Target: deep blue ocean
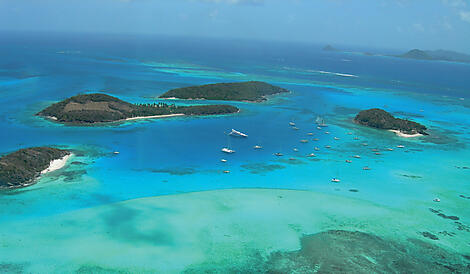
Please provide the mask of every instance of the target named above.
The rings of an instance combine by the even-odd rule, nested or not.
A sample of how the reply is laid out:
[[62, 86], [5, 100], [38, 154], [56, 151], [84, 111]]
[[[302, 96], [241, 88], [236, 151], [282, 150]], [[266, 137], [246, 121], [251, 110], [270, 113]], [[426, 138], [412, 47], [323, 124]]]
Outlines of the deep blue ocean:
[[[87, 248], [65, 258], [54, 247], [35, 260], [25, 258], [25, 250], [36, 250], [46, 242], [66, 250], [73, 247], [64, 237], [53, 237], [44, 231], [69, 225], [69, 229], [79, 229], [84, 224], [68, 224], [55, 219], [76, 214], [86, 222], [98, 222], [87, 217], [109, 206], [131, 203], [136, 199], [163, 196], [176, 207], [186, 203], [184, 197], [177, 194], [229, 189], [278, 189], [299, 190], [346, 200], [321, 205], [332, 210], [340, 204], [361, 204], [362, 215], [347, 225], [382, 235], [388, 226], [417, 237], [422, 225], [435, 234], [444, 230], [455, 235], [440, 237], [439, 245], [462, 253], [470, 252], [469, 233], [458, 226], [429, 212], [429, 207], [437, 207], [434, 198], [441, 198], [438, 208], [447, 214], [459, 216], [461, 225], [470, 226], [470, 201], [460, 196], [470, 196], [470, 64], [412, 60], [386, 56], [370, 56], [356, 52], [363, 51], [393, 55], [401, 52], [351, 48], [349, 53], [322, 51], [323, 45], [252, 41], [118, 35], [29, 33], [2, 33], [0, 47], [0, 155], [25, 147], [49, 145], [74, 149], [75, 155], [65, 168], [43, 176], [37, 184], [28, 188], [0, 193], [0, 254], [10, 254], [1, 263], [18, 265], [31, 272], [73, 271], [70, 265], [88, 263], [110, 266], [120, 261], [119, 257], [81, 260]], [[50, 104], [80, 93], [103, 92], [133, 103], [159, 102], [158, 96], [170, 89], [192, 85], [249, 80], [259, 80], [288, 89], [292, 93], [275, 96], [262, 103], [229, 102], [241, 109], [241, 113], [227, 116], [193, 117], [146, 120], [95, 126], [65, 126], [33, 115]], [[359, 110], [373, 107], [383, 108], [398, 116], [425, 124], [429, 128], [430, 136], [404, 139], [386, 131], [379, 131], [358, 126], [351, 121]], [[372, 222], [367, 214], [377, 208], [389, 210], [407, 217], [408, 221], [381, 219], [380, 228], [364, 225]], [[249, 138], [233, 138], [226, 135], [233, 128], [245, 132]], [[175, 104], [210, 104], [219, 102], [176, 100]], [[328, 128], [317, 129], [315, 119], [320, 116], [328, 123]], [[68, 266], [46, 267], [42, 265], [57, 259]], [[130, 270], [136, 264], [147, 265], [147, 261], [126, 263], [119, 266]], [[219, 150], [227, 145], [237, 151], [232, 155], [225, 155]], [[77, 242], [101, 243], [97, 238], [77, 238]], [[203, 260], [197, 256], [181, 263], [181, 267]], [[174, 217], [171, 223], [180, 228], [188, 224]], [[299, 231], [304, 233], [325, 229], [326, 225]], [[13, 228], [19, 226], [31, 229], [20, 235]], [[193, 206], [206, 199], [190, 197]], [[340, 184], [330, 183], [333, 177], [342, 179]], [[203, 210], [211, 213], [211, 204], [203, 205]], [[300, 130], [294, 130], [289, 124], [292, 120]], [[263, 146], [263, 150], [253, 150], [254, 144]], [[176, 267], [164, 270], [170, 272], [182, 270]], [[288, 210], [277, 217], [294, 214]], [[275, 152], [282, 152], [285, 156], [276, 158]], [[149, 263], [149, 269], [163, 269]], [[378, 149], [382, 155], [376, 155], [372, 149]], [[317, 157], [306, 157], [314, 151]], [[149, 211], [151, 217], [159, 211]], [[177, 247], [192, 246], [178, 243]], [[322, 218], [329, 215], [322, 210]], [[372, 169], [365, 172], [364, 165]], [[29, 243], [18, 245], [18, 241]]]

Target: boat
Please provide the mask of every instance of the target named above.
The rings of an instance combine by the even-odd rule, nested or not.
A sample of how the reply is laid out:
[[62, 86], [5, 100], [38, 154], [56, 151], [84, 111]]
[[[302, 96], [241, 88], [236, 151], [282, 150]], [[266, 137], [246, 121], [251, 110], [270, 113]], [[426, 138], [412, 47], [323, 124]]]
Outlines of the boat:
[[121, 153], [118, 151], [115, 151], [112, 153], [116, 155], [119, 154]]
[[327, 127], [328, 125], [324, 122], [323, 118], [322, 118], [318, 116], [316, 119], [316, 121], [315, 121], [318, 126], [321, 127]]
[[258, 145], [256, 145], [252, 148], [257, 149], [262, 149], [262, 146]]
[[313, 153], [309, 153], [311, 154], [307, 155], [307, 157], [315, 157], [317, 156]]
[[438, 198], [433, 199], [434, 202], [438, 202], [442, 201]]
[[362, 157], [359, 155], [355, 155], [352, 157], [357, 158], [358, 158], [358, 159]]
[[296, 124], [293, 122], [289, 122], [290, 127], [291, 126], [295, 126]]
[[359, 137], [354, 137], [354, 140], [359, 140]]
[[330, 145], [326, 145], [325, 148], [329, 148], [328, 149], [332, 147]]
[[308, 133], [307, 134], [307, 135], [312, 136], [314, 134], [310, 132]]
[[224, 159], [219, 160], [224, 163], [227, 162], [227, 161], [228, 160]]
[[230, 154], [235, 153], [235, 151], [225, 147], [221, 149], [222, 152]]
[[347, 132], [347, 135], [352, 135], [352, 132]]
[[228, 170], [225, 170], [222, 172], [227, 174], [231, 172]]
[[323, 129], [322, 128], [318, 126], [317, 129], [319, 130]]
[[319, 139], [317, 138], [312, 139], [315, 141], [319, 141]]
[[292, 160], [297, 160], [293, 157], [290, 157], [289, 160], [294, 161]]
[[283, 154], [278, 152], [279, 153], [274, 153], [275, 156], [283, 156]]
[[239, 131], [238, 131], [234, 129], [232, 129], [230, 133], [228, 134], [232, 136], [243, 137], [248, 137], [248, 135]]
[[364, 169], [362, 170], [370, 170], [372, 169], [367, 166], [366, 166], [362, 168]]
[[380, 152], [376, 152], [373, 154], [377, 155], [381, 155], [381, 153]]
[[294, 126], [293, 128], [292, 126], [292, 129], [297, 130], [299, 130], [299, 128]]
[[314, 148], [315, 151], [319, 151], [320, 149], [317, 147]]
[[336, 178], [332, 178], [331, 181], [332, 182], [339, 183], [340, 181], [340, 180]]
[[330, 134], [330, 132], [328, 131], [326, 131], [325, 134]]
[[304, 139], [300, 140], [301, 143], [308, 143], [308, 140]]
[[404, 148], [406, 146], [402, 145], [397, 145], [397, 148]]
[[340, 138], [336, 137], [334, 137], [334, 140], [340, 140]]
[[376, 149], [372, 149], [373, 152], [378, 152], [380, 150]]
[[296, 148], [293, 149], [294, 152], [298, 152], [299, 150]]
[[346, 160], [346, 163], [352, 163], [352, 161], [350, 160]]
[[395, 149], [391, 148], [387, 148], [388, 151], [393, 151]]
[[362, 143], [363, 146], [368, 146], [368, 144], [366, 143]]

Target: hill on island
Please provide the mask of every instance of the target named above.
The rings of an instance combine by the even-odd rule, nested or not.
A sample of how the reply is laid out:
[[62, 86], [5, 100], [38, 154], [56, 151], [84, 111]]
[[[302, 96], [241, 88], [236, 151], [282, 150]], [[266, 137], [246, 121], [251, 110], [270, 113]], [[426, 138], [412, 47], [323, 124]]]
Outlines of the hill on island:
[[198, 86], [193, 86], [173, 89], [160, 96], [160, 98], [196, 99], [216, 100], [235, 101], [242, 101], [259, 102], [267, 100], [265, 96], [288, 92], [290, 92], [286, 89], [282, 88], [268, 84], [268, 83], [256, 81], [251, 81], [247, 82], [227, 83], [221, 83]]
[[354, 119], [354, 121], [362, 125], [380, 129], [393, 130], [398, 130], [403, 133], [408, 134], [413, 134], [420, 133], [418, 134], [429, 135], [425, 132], [427, 129], [425, 126], [415, 122], [398, 118], [396, 118], [389, 113], [381, 109], [376, 108], [360, 111]]
[[49, 167], [51, 161], [62, 158], [70, 153], [69, 151], [48, 147], [35, 147], [31, 148], [21, 149], [0, 158], [0, 188], [14, 188], [23, 187], [32, 184], [36, 178], [40, 175], [41, 172]]
[[417, 49], [413, 49], [404, 54], [396, 56], [398, 57], [411, 59], [428, 60], [438, 60], [442, 61], [463, 62], [470, 63], [470, 55], [468, 55], [461, 53], [450, 51], [443, 50], [427, 51]]
[[85, 94], [74, 96], [52, 105], [41, 111], [36, 115], [47, 117], [58, 122], [73, 123], [93, 123], [110, 122], [122, 120], [129, 118], [178, 114], [187, 115], [206, 115], [234, 113], [240, 111], [236, 107], [228, 105], [206, 105], [184, 106], [169, 105], [164, 103], [144, 104], [132, 104], [106, 94], [95, 93], [93, 94]]

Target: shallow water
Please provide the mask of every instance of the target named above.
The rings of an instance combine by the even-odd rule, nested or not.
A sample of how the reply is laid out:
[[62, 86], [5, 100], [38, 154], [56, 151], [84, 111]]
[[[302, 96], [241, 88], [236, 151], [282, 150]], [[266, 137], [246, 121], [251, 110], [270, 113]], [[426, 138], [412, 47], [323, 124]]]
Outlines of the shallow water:
[[[362, 231], [394, 241], [405, 241], [409, 238], [425, 241], [453, 253], [470, 255], [469, 227], [470, 165], [470, 106], [468, 65], [323, 52], [300, 45], [266, 45], [248, 42], [235, 46], [221, 40], [209, 45], [203, 42], [142, 38], [129, 43], [118, 37], [64, 37], [48, 37], [47, 41], [32, 35], [27, 37], [11, 36], [11, 44], [1, 45], [0, 72], [0, 152], [5, 153], [28, 146], [53, 145], [73, 149], [77, 152], [66, 168], [46, 175], [33, 187], [0, 193], [0, 270], [24, 269], [29, 272], [96, 271], [109, 269], [134, 270], [188, 271], [212, 258], [219, 267], [251, 264], [247, 261], [255, 252], [264, 258], [274, 251], [294, 251], [299, 249], [302, 235], [334, 230]], [[151, 102], [168, 89], [189, 85], [238, 80], [263, 80], [291, 90], [290, 94], [276, 96], [261, 104], [233, 102], [243, 111], [235, 115], [211, 117], [157, 119], [86, 127], [65, 126], [47, 121], [33, 115], [49, 104], [81, 92], [102, 91], [132, 102]], [[402, 117], [408, 117], [429, 127], [430, 135], [414, 139], [399, 138], [392, 133], [365, 128], [350, 122], [358, 110], [371, 107], [382, 107]], [[224, 133], [234, 128], [249, 134], [247, 139], [227, 137]], [[330, 126], [319, 131], [313, 121], [320, 114]], [[219, 149], [228, 145], [237, 151], [234, 155], [223, 155]], [[177, 100], [178, 104], [204, 104], [213, 102]], [[230, 54], [224, 54], [214, 49], [218, 46], [231, 48]], [[341, 184], [330, 183], [332, 177], [341, 178]], [[46, 247], [48, 251], [39, 256], [31, 256]], [[289, 121], [294, 121], [299, 130], [292, 130]], [[253, 145], [263, 145], [263, 150], [254, 150]], [[379, 149], [382, 154], [376, 156], [371, 149]], [[284, 157], [273, 156], [274, 152], [283, 152]], [[305, 157], [313, 151], [318, 157]], [[441, 203], [432, 202], [435, 197], [440, 197]], [[290, 192], [272, 189], [303, 190]]]

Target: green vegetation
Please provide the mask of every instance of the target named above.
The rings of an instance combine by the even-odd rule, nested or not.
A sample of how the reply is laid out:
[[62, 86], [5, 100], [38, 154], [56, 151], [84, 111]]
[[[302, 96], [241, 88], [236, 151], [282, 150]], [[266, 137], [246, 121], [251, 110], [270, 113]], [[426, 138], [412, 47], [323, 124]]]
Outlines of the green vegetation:
[[391, 130], [398, 130], [406, 134], [414, 134], [419, 133], [424, 135], [428, 134], [424, 131], [428, 128], [420, 124], [412, 121], [396, 118], [384, 110], [376, 108], [372, 109], [364, 110], [358, 113], [354, 120], [356, 122], [360, 124], [375, 128]]
[[77, 95], [52, 105], [38, 113], [37, 115], [49, 117], [59, 122], [72, 123], [83, 123], [81, 124], [91, 123], [110, 122], [122, 120], [128, 118], [176, 114], [195, 115], [204, 115], [225, 114], [239, 112], [238, 108], [228, 105], [209, 105], [183, 106], [169, 105], [164, 103], [144, 104], [132, 104], [111, 96], [97, 93], [98, 94], [89, 94]]
[[248, 82], [226, 83], [211, 84], [207, 85], [186, 87], [174, 89], [167, 92], [160, 96], [160, 98], [198, 99], [216, 100], [237, 101], [247, 101], [258, 102], [266, 100], [265, 96], [270, 95], [287, 92], [289, 92], [288, 90], [262, 82], [256, 81], [252, 81]]
[[0, 158], [0, 188], [15, 188], [24, 187], [28, 185], [33, 184], [35, 179], [39, 176], [41, 172], [49, 167], [51, 161], [62, 158], [70, 153], [69, 151], [48, 147], [34, 147], [32, 148], [22, 149], [4, 156]]

